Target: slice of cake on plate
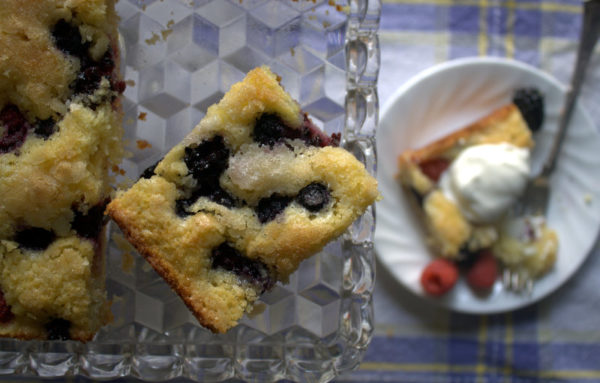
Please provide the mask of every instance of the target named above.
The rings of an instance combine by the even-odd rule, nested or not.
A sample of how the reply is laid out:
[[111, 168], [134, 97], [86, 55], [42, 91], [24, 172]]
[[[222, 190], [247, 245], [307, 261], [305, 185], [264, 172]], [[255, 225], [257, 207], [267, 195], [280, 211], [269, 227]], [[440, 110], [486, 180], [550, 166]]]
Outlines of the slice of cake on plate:
[[118, 77], [117, 18], [112, 1], [65, 1], [53, 0], [27, 1], [5, 0], [0, 8], [0, 133], [0, 293], [0, 336], [27, 338], [89, 340], [109, 320], [110, 314], [104, 287], [104, 208], [111, 194], [109, 170], [122, 159], [120, 97], [124, 87]]
[[427, 240], [435, 255], [460, 262], [479, 253], [492, 254], [501, 260], [505, 266], [533, 277], [539, 277], [549, 270], [555, 262], [558, 243], [556, 233], [546, 226], [543, 214], [530, 217], [513, 217], [508, 213], [523, 191], [530, 176], [529, 151], [534, 146], [531, 131], [539, 128], [541, 124], [539, 116], [540, 107], [532, 108], [529, 101], [540, 93], [528, 89], [515, 99], [523, 108], [521, 100], [526, 95], [528, 112], [527, 119], [533, 126], [529, 127], [518, 106], [513, 103], [500, 108], [478, 121], [420, 149], [407, 151], [398, 156], [399, 181], [416, 199], [427, 233]]
[[208, 108], [206, 116], [181, 143], [177, 145], [154, 167], [146, 170], [139, 181], [130, 189], [121, 193], [108, 205], [108, 212], [121, 228], [128, 239], [181, 297], [202, 325], [216, 332], [224, 332], [235, 325], [245, 312], [250, 310], [254, 301], [278, 281], [285, 281], [303, 260], [321, 250], [328, 242], [337, 237], [374, 202], [378, 195], [376, 181], [353, 155], [338, 146], [339, 135], [327, 136], [314, 126], [295, 101], [281, 87], [276, 76], [265, 66], [249, 72], [243, 81], [232, 86], [219, 103]]

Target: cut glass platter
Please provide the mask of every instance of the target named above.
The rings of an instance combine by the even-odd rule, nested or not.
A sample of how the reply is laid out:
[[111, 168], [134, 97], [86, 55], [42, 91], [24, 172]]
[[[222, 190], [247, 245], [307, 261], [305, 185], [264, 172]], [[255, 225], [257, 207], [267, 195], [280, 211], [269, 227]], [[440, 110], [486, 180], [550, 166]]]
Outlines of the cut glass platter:
[[[342, 132], [342, 142], [374, 175], [376, 164], [374, 143], [378, 112], [376, 83], [379, 69], [379, 56], [377, 34], [381, 4], [380, 0], [353, 0], [333, 2], [326, 0], [120, 0], [116, 5], [121, 21], [122, 71], [127, 84], [123, 104], [126, 147], [131, 154], [120, 166], [124, 172], [118, 182], [136, 179], [145, 168], [153, 164], [186, 135], [202, 118], [208, 106], [219, 100], [232, 84], [241, 80], [250, 69], [265, 64], [281, 77], [281, 83], [318, 125], [329, 134]], [[183, 377], [198, 381], [218, 381], [234, 378], [258, 381], [294, 380], [299, 381], [327, 381], [358, 366], [373, 332], [372, 292], [374, 285], [374, 211], [370, 208], [342, 237], [326, 246], [322, 252], [304, 262], [286, 284], [279, 284], [260, 299], [251, 315], [245, 316], [238, 326], [223, 335], [216, 335], [201, 327], [176, 294], [126, 242], [116, 225], [108, 224], [107, 288], [114, 320], [100, 331], [92, 342], [30, 341], [0, 340], [0, 374], [24, 377], [83, 376], [100, 379], [131, 377], [154, 381]]]

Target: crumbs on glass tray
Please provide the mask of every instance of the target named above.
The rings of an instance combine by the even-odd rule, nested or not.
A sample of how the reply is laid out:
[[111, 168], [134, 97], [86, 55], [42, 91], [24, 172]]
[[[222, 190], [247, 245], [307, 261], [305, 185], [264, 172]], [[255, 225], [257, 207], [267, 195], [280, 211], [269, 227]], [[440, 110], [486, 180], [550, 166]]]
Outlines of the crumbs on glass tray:
[[141, 150], [151, 148], [152, 146], [152, 144], [147, 141], [142, 139], [143, 140], [136, 140], [136, 142], [137, 148]]

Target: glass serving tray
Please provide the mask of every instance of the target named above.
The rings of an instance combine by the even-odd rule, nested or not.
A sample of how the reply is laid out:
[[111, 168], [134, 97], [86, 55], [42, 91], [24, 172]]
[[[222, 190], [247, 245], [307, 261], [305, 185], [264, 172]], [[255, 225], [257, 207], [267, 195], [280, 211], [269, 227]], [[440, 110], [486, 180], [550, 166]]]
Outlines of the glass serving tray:
[[[128, 84], [123, 101], [126, 146], [132, 155], [121, 164], [121, 180], [134, 179], [184, 137], [203, 116], [208, 106], [219, 100], [232, 84], [242, 79], [248, 70], [266, 63], [281, 77], [282, 84], [311, 116], [314, 122], [328, 133], [342, 132], [342, 143], [374, 174], [376, 166], [374, 138], [378, 115], [376, 83], [379, 67], [377, 31], [381, 7], [381, 0], [120, 0], [117, 4], [123, 48], [123, 73]], [[319, 254], [303, 262], [288, 284], [279, 284], [257, 302], [253, 314], [245, 316], [239, 325], [224, 335], [216, 335], [201, 327], [179, 298], [142, 258], [126, 244], [117, 226], [109, 224], [109, 243], [107, 257], [107, 288], [115, 320], [98, 333], [94, 341], [83, 344], [77, 342], [0, 340], [0, 375], [55, 377], [80, 375], [95, 378], [133, 377], [155, 381], [183, 377], [198, 381], [217, 381], [233, 378], [260, 381], [287, 379], [303, 381], [325, 381], [357, 367], [370, 340], [373, 328], [372, 292], [374, 285], [374, 255], [373, 251], [374, 211], [369, 209], [342, 237], [331, 243]]]

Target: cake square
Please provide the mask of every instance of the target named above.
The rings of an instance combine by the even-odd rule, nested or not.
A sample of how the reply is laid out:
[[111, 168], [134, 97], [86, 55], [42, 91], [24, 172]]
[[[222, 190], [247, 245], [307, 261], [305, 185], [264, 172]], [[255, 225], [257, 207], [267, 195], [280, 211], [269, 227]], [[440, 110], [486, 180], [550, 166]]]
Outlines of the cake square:
[[249, 72], [243, 81], [232, 86], [219, 103], [208, 108], [206, 115], [185, 139], [169, 151], [156, 166], [146, 170], [132, 188], [119, 194], [108, 206], [107, 211], [123, 231], [126, 237], [180, 296], [202, 325], [213, 331], [222, 333], [235, 326], [244, 313], [250, 310], [254, 301], [278, 281], [285, 281], [303, 260], [321, 250], [328, 242], [337, 237], [379, 197], [376, 181], [353, 155], [337, 146], [339, 135], [327, 136], [316, 128], [267, 67], [259, 67]]
[[125, 85], [118, 77], [117, 18], [112, 0], [75, 1], [53, 0], [28, 1], [6, 0], [0, 8], [0, 52], [11, 52], [0, 56], [0, 214], [0, 336], [21, 338], [89, 340], [111, 318], [104, 283], [104, 209], [112, 191], [109, 170], [121, 161], [123, 154], [120, 103], [119, 96]]

